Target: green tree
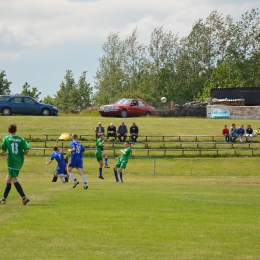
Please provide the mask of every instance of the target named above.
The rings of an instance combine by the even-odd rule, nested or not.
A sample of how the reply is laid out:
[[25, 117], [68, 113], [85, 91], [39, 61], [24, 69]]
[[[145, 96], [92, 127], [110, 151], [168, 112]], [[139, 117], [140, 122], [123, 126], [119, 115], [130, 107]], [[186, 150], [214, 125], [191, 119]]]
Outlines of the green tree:
[[76, 99], [77, 97], [76, 103], [78, 107], [79, 110], [89, 107], [92, 105], [92, 101], [91, 98], [93, 93], [92, 92], [92, 88], [88, 82], [87, 84], [86, 77], [86, 71], [84, 71], [81, 75], [78, 82], [76, 92]]
[[55, 96], [55, 98], [56, 106], [58, 107], [66, 113], [68, 113], [70, 109], [77, 105], [75, 99], [75, 98], [72, 94], [76, 87], [76, 85], [74, 79], [73, 74], [71, 70], [67, 70], [66, 73], [66, 75], [64, 77], [64, 81], [61, 82], [60, 89]]
[[106, 42], [102, 46], [103, 56], [99, 60], [100, 64], [95, 77], [95, 88], [97, 92], [94, 96], [95, 102], [98, 104], [106, 104], [114, 101], [121, 96], [121, 92], [123, 91], [124, 81], [125, 74], [122, 68], [123, 57], [122, 54], [122, 42], [119, 37], [118, 33], [110, 33], [108, 37]]
[[30, 86], [26, 81], [23, 86], [23, 89], [21, 93], [19, 94], [23, 95], [27, 95], [32, 97], [38, 100], [41, 94], [36, 87], [33, 87], [32, 90], [30, 90]]
[[6, 75], [4, 70], [1, 70], [0, 73], [0, 94], [10, 94], [10, 85], [13, 83], [11, 82], [6, 79], [5, 80]]
[[43, 103], [52, 105], [56, 106], [55, 98], [53, 98], [49, 95], [48, 95], [45, 97], [44, 98], [42, 101]]

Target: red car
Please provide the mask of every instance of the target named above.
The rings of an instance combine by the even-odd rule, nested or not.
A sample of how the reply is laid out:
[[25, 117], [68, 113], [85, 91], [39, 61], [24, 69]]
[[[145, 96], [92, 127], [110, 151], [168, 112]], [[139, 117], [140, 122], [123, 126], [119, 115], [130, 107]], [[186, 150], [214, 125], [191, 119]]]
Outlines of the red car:
[[124, 118], [130, 116], [146, 116], [155, 115], [156, 111], [154, 107], [148, 105], [147, 103], [140, 99], [132, 99], [125, 98], [117, 100], [115, 103], [108, 105], [102, 105], [99, 110], [99, 113], [103, 116], [120, 116]]

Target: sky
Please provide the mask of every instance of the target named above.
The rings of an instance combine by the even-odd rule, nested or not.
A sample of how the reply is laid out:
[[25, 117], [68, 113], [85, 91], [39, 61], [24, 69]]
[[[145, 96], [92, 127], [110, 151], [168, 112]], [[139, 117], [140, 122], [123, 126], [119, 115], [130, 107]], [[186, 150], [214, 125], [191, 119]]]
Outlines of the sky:
[[111, 32], [118, 33], [122, 40], [132, 33], [136, 27], [139, 34], [139, 42], [148, 45], [150, 41], [150, 36], [155, 28], [162, 26], [165, 32], [171, 31], [174, 35], [178, 34], [180, 38], [187, 36], [190, 32], [194, 23], [200, 19], [205, 20], [214, 9], [225, 18], [229, 14], [234, 21], [239, 21], [245, 12], [259, 7], [259, 0], [184, 0], [178, 1], [168, 0], [79, 0], [0, 0], [0, 69], [5, 71], [7, 80], [12, 82], [10, 89], [13, 94], [20, 93], [26, 81], [31, 87], [36, 87], [41, 94], [41, 99], [49, 95], [53, 98], [59, 89], [67, 70], [72, 70], [76, 83], [83, 71], [87, 71], [87, 81], [94, 88], [94, 77], [99, 66], [99, 58], [103, 56], [102, 47]]

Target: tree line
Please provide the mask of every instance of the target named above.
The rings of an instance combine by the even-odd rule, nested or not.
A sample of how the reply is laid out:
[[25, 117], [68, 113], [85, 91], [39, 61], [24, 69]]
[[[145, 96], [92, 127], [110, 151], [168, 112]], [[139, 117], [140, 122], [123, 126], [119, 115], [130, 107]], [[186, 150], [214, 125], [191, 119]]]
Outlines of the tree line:
[[[140, 42], [137, 27], [124, 39], [120, 39], [119, 32], [111, 32], [102, 46], [102, 55], [99, 59], [99, 66], [95, 75], [94, 88], [86, 81], [86, 72], [84, 71], [76, 84], [72, 71], [68, 70], [61, 84], [60, 89], [54, 97], [46, 96], [43, 101], [55, 105], [64, 110], [68, 110], [72, 108], [81, 109], [91, 106], [97, 106], [110, 103], [119, 98], [126, 97], [142, 98], [149, 103], [156, 104], [161, 96], [166, 96], [168, 100], [174, 100], [176, 105], [191, 101], [207, 101], [211, 88], [247, 87], [260, 86], [260, 20], [258, 9], [253, 9], [242, 15], [241, 20], [236, 22], [229, 16], [224, 17], [215, 10], [204, 20], [200, 19], [194, 23], [188, 36], [181, 38], [169, 31], [165, 31], [163, 26], [155, 28], [151, 34], [150, 43], [146, 45]], [[10, 81], [3, 79], [3, 70], [0, 74], [0, 94], [9, 92]], [[25, 85], [23, 91], [30, 93], [28, 85]], [[34, 89], [34, 94], [37, 94], [37, 89]]]

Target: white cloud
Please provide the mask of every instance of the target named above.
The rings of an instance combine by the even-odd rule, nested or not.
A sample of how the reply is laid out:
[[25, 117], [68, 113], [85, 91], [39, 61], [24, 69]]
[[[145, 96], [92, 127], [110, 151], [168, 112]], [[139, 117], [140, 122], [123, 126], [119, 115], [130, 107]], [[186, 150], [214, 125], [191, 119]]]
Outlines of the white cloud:
[[[35, 81], [35, 86], [43, 88], [42, 93], [47, 89], [41, 85], [41, 78], [42, 64], [38, 66], [30, 66], [30, 64], [37, 63], [40, 59], [49, 60], [49, 77], [55, 79], [54, 86], [50, 91], [56, 92], [65, 73], [64, 64], [70, 69], [75, 68], [81, 70], [74, 73], [78, 75], [84, 70], [89, 70], [93, 77], [97, 68], [101, 46], [110, 32], [118, 32], [123, 39], [137, 27], [141, 42], [148, 44], [153, 30], [159, 26], [163, 26], [166, 31], [170, 31], [174, 34], [178, 34], [182, 37], [187, 35], [190, 31], [193, 23], [200, 18], [205, 19], [212, 11], [216, 10], [224, 16], [229, 15], [236, 20], [240, 19], [242, 14], [258, 6], [258, 1], [250, 0], [246, 2], [241, 0], [184, 0], [180, 1], [166, 0], [103, 0], [91, 1], [83, 0], [79, 1], [59, 0], [1, 0], [0, 15], [0, 62], [5, 65], [0, 68], [8, 71], [7, 76], [9, 80], [8, 75], [16, 75], [14, 80], [10, 78], [10, 80], [21, 86], [24, 82], [19, 73], [15, 73], [19, 66], [23, 66], [24, 72], [28, 82]], [[60, 67], [51, 68], [53, 64]], [[56, 70], [55, 76], [50, 72]], [[57, 71], [59, 75], [59, 81], [57, 81]], [[31, 74], [39, 76], [34, 78]], [[59, 64], [56, 63], [59, 58]]]

